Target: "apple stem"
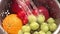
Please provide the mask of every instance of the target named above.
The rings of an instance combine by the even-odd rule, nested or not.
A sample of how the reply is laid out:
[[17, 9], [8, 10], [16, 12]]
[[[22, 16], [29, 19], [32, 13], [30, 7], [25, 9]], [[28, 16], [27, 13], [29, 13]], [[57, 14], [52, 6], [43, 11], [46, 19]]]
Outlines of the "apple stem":
[[27, 15], [28, 15], [32, 14], [31, 10], [30, 10], [24, 1], [25, 0], [20, 1], [22, 0], [17, 0], [17, 1], [19, 5], [20, 6], [24, 7], [21, 9], [24, 9], [26, 11]]

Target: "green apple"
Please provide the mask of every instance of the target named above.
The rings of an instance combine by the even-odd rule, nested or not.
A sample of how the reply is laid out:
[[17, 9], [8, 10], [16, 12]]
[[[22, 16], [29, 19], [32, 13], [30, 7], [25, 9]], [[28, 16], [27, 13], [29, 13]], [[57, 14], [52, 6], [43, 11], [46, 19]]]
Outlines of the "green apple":
[[39, 28], [39, 24], [37, 22], [33, 22], [30, 24], [30, 28], [33, 30], [37, 30]]
[[51, 31], [49, 31], [45, 34], [52, 34]]
[[34, 15], [30, 15], [29, 14], [28, 19], [30, 23], [32, 22], [36, 22], [37, 20], [37, 19]]
[[43, 23], [45, 20], [45, 16], [41, 14], [39, 16], [38, 14], [37, 20], [39, 23]]
[[22, 30], [20, 30], [19, 29], [18, 34], [23, 34]]
[[39, 31], [39, 34], [47, 34], [43, 31]]
[[42, 25], [41, 23], [41, 30], [45, 32], [47, 32], [49, 29], [49, 27], [47, 23], [43, 23]]
[[22, 27], [22, 31], [25, 32], [30, 32], [31, 30], [30, 26], [29, 25], [25, 25]]
[[38, 33], [40, 32], [36, 31], [32, 34], [40, 34]]
[[30, 34], [30, 32], [24, 32], [24, 34]]
[[49, 23], [54, 23], [56, 21], [52, 18], [50, 18], [46, 21]]
[[57, 29], [57, 25], [54, 23], [50, 24], [49, 23], [49, 27], [50, 31], [55, 31]]

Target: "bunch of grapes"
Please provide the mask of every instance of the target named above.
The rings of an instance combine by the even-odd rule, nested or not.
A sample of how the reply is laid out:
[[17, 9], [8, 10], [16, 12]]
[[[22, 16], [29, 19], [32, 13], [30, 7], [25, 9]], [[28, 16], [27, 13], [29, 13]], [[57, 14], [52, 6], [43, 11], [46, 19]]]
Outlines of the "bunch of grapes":
[[[52, 18], [47, 19], [47, 21], [45, 21], [45, 16], [41, 14], [42, 15], [38, 15], [37, 17], [33, 15], [28, 16], [28, 20], [29, 20], [28, 24], [24, 25], [21, 30], [21, 31], [18, 32], [18, 34], [53, 34], [51, 33], [54, 32], [57, 28], [57, 26], [54, 19]], [[32, 33], [32, 32], [33, 32], [34, 33]]]

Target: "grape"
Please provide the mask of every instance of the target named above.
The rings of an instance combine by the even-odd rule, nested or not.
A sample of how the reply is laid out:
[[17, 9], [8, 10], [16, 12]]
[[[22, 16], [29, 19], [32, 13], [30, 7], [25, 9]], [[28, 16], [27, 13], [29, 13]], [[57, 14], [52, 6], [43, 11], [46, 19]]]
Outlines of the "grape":
[[44, 25], [47, 26], [49, 25], [45, 22], [44, 22], [40, 25]]
[[45, 20], [45, 16], [43, 15], [38, 15], [37, 19], [39, 23], [43, 23]]
[[50, 29], [49, 28], [47, 23], [43, 23], [42, 25], [41, 23], [41, 30], [45, 32], [46, 32]]
[[22, 34], [24, 33], [20, 30], [19, 29], [18, 34]]
[[41, 31], [39, 31], [39, 34], [47, 34], [45, 32]]
[[28, 18], [29, 22], [31, 23], [32, 22], [36, 22], [37, 18], [33, 15], [29, 15]]
[[25, 25], [22, 27], [22, 31], [25, 32], [30, 32], [31, 29], [29, 25]]
[[32, 22], [30, 25], [31, 29], [33, 30], [37, 30], [39, 28], [39, 24], [35, 22]]
[[32, 34], [38, 34], [40, 33], [36, 31]]
[[50, 18], [46, 21], [49, 23], [54, 23], [56, 21], [52, 18]]
[[49, 25], [50, 31], [55, 31], [57, 29], [57, 25], [54, 23], [50, 24]]
[[46, 34], [52, 34], [49, 30]]
[[24, 34], [31, 34], [29, 32], [25, 32]]

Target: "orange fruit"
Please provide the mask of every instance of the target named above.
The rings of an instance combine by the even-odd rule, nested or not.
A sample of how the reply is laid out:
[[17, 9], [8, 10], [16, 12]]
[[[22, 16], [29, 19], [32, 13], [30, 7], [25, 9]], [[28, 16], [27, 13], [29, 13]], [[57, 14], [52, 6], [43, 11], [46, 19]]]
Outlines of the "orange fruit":
[[16, 14], [13, 14], [9, 15], [4, 19], [2, 24], [5, 31], [9, 33], [10, 34], [17, 34], [18, 32], [22, 27], [22, 22], [20, 18], [18, 18]]

